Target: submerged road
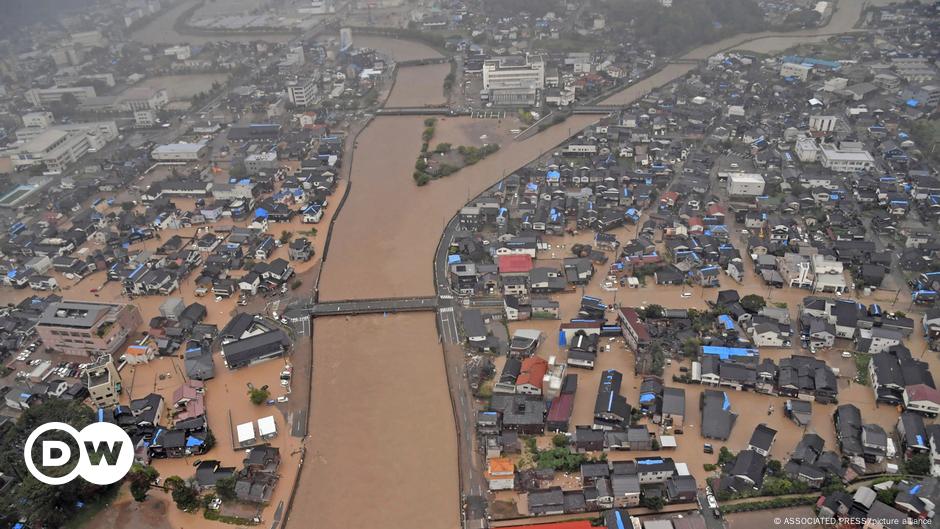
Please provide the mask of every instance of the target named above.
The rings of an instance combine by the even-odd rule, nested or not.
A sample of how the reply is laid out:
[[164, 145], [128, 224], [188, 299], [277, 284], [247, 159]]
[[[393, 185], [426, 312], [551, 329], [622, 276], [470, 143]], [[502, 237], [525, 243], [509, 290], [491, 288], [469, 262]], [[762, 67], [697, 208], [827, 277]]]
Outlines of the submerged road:
[[[409, 119], [377, 115], [368, 128], [383, 137], [368, 138], [369, 129], [362, 140], [365, 147], [382, 152], [359, 152], [354, 163], [364, 165], [355, 173], [367, 184], [357, 186], [342, 214], [333, 242], [342, 241], [332, 252], [322, 287], [328, 291], [327, 299], [342, 299], [341, 303], [369, 303], [362, 294], [433, 299], [456, 430], [461, 504], [461, 526], [484, 527], [486, 514], [479, 507], [486, 491], [475, 440], [474, 419], [477, 405], [464, 375], [464, 357], [459, 334], [459, 310], [446, 283], [446, 245], [453, 230], [454, 220], [439, 223], [442, 215], [450, 219], [465, 201], [520, 167], [544, 154], [594, 120], [588, 116], [575, 116], [522, 142], [508, 144], [494, 156], [423, 188], [413, 188], [410, 177], [413, 155], [403, 157], [393, 154], [402, 148], [395, 137], [420, 131], [420, 118], [411, 123], [393, 120]], [[823, 28], [783, 35], [767, 33], [741, 35], [695, 49], [655, 74], [603, 100], [600, 105], [629, 105], [651, 91], [678, 79], [696, 67], [698, 61], [721, 51], [740, 48], [767, 53], [779, 52], [798, 43], [852, 30], [865, 4], [859, 0], [840, 0], [830, 22]], [[396, 505], [396, 519], [384, 518], [389, 528], [406, 527], [408, 519], [427, 514], [428, 505]], [[388, 215], [386, 208], [377, 208], [376, 196], [380, 196], [390, 204], [421, 204], [420, 210]], [[293, 517], [296, 526], [332, 529], [329, 512], [323, 517]], [[314, 406], [343, 406], [349, 390], [337, 386], [335, 396], [315, 402]], [[372, 499], [361, 498], [371, 510], [382, 510], [384, 492], [371, 490]], [[434, 425], [413, 416], [414, 427], [436, 429]], [[312, 505], [324, 506], [311, 496], [301, 509], [305, 515]], [[437, 481], [431, 485], [439, 491], [450, 488], [450, 484]], [[453, 527], [453, 522], [441, 519], [434, 527]], [[314, 482], [332, 479], [327, 475], [307, 477]], [[432, 261], [433, 281], [428, 281], [427, 264]], [[381, 254], [381, 259], [365, 259], [369, 252]], [[372, 473], [393, 472], [379, 467], [368, 469]], [[425, 480], [439, 480], [443, 475], [427, 474]], [[433, 285], [434, 298], [428, 298], [427, 284]], [[415, 443], [421, 444], [419, 430], [415, 430]], [[369, 343], [369, 347], [382, 348], [384, 343]], [[349, 339], [361, 347], [364, 339]], [[384, 398], [394, 399], [396, 395], [388, 392]], [[343, 278], [356, 277], [357, 284]], [[462, 514], [473, 512], [469, 521]], [[377, 334], [380, 339], [392, 336]], [[441, 225], [445, 236], [440, 238]]]

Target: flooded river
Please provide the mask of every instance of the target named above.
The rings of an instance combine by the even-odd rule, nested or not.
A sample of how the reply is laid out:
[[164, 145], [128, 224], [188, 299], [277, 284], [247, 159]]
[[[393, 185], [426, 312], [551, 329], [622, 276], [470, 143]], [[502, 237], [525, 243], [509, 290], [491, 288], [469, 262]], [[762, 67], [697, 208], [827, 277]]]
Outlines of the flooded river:
[[452, 529], [459, 527], [457, 460], [453, 418], [433, 313], [415, 313], [384, 316], [337, 317], [317, 319], [315, 328], [313, 405], [305, 466], [287, 527], [291, 529], [327, 529], [357, 527]]

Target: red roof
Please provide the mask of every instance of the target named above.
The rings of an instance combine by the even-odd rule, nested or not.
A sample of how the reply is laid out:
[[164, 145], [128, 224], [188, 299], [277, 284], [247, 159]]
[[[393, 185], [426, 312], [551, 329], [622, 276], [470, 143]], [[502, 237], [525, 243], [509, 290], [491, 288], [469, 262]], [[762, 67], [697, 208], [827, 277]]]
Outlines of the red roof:
[[909, 401], [929, 401], [940, 404], [940, 391], [924, 384], [915, 384], [905, 388]]
[[591, 529], [592, 527], [589, 521], [577, 521], [553, 523], [509, 526], [507, 529]]
[[520, 373], [516, 381], [516, 385], [528, 384], [540, 389], [542, 388], [543, 378], [548, 369], [548, 362], [543, 358], [536, 356], [532, 356], [523, 360], [521, 366]]
[[498, 260], [498, 268], [500, 273], [526, 273], [532, 270], [533, 266], [532, 257], [528, 254], [515, 254], [513, 255], [508, 255], [500, 256]]
[[547, 415], [547, 421], [551, 422], [568, 421], [572, 415], [574, 400], [574, 394], [570, 394], [566, 393], [559, 396], [554, 400]]
[[640, 321], [637, 312], [632, 308], [621, 308], [620, 310], [621, 320], [632, 328], [637, 337], [640, 342], [648, 342], [651, 338], [646, 324]]

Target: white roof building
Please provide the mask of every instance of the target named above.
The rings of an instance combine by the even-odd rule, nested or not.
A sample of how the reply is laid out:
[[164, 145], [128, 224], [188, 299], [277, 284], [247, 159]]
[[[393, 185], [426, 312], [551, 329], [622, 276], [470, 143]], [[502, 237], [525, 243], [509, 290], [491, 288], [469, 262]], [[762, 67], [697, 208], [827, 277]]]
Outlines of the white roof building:
[[237, 442], [241, 445], [249, 445], [254, 443], [256, 439], [255, 435], [254, 422], [246, 422], [248, 423], [243, 423], [236, 426]]
[[257, 421], [258, 425], [258, 430], [262, 439], [270, 439], [277, 436], [277, 428], [274, 416], [268, 416], [262, 418]]

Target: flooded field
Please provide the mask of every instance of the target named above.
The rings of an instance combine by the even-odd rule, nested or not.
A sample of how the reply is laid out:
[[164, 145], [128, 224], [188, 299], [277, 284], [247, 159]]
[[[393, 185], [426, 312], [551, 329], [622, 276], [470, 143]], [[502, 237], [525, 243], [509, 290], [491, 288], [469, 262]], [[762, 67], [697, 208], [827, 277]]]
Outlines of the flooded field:
[[450, 70], [450, 64], [444, 63], [419, 66], [398, 67], [396, 85], [384, 106], [389, 107], [418, 107], [440, 105], [447, 102], [443, 89], [443, 82]]
[[402, 314], [398, 315], [322, 318], [316, 321], [314, 351], [313, 406], [305, 466], [288, 523], [289, 529], [361, 527], [451, 529], [458, 527], [457, 455], [453, 417], [447, 392], [442, 356], [432, 314]]
[[211, 90], [213, 83], [223, 83], [228, 79], [228, 74], [189, 74], [187, 75], [175, 75], [154, 77], [145, 79], [135, 85], [136, 86], [149, 87], [157, 89], [166, 89], [170, 101], [187, 100], [199, 93]]

